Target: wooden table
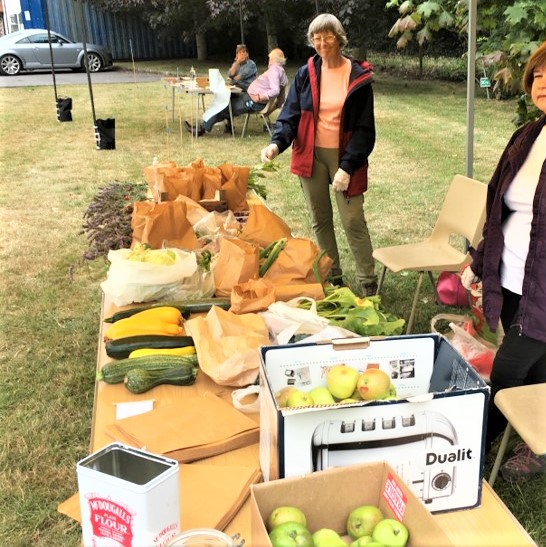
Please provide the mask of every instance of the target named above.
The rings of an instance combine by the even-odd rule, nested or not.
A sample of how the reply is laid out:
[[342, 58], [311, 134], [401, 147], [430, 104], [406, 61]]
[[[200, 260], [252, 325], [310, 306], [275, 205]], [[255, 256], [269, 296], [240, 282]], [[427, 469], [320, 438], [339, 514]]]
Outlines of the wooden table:
[[[527, 545], [536, 545], [527, 533], [488, 484], [484, 480], [482, 492], [482, 502], [479, 508], [439, 514], [433, 517], [456, 546], [504, 546], [515, 547]], [[121, 385], [110, 385], [97, 381], [95, 388], [95, 394], [90, 449], [91, 453], [101, 449], [112, 441], [104, 432], [104, 427], [115, 420], [115, 402], [138, 400], [144, 397], [132, 394]], [[192, 464], [237, 465], [252, 467], [259, 467], [259, 444], [252, 445], [199, 461]], [[246, 541], [246, 545], [251, 546], [251, 523], [249, 498], [224, 531], [231, 535], [239, 532]], [[200, 375], [195, 385], [196, 389], [211, 390], [217, 395], [231, 401], [231, 389], [217, 385], [204, 375]], [[168, 403], [180, 392], [173, 386], [157, 386], [153, 392], [153, 398], [157, 401]], [[108, 359], [102, 342], [104, 328], [108, 325], [101, 322], [97, 365], [99, 369]], [[104, 298], [100, 317], [106, 317], [118, 309]], [[257, 414], [254, 419], [259, 423]]]

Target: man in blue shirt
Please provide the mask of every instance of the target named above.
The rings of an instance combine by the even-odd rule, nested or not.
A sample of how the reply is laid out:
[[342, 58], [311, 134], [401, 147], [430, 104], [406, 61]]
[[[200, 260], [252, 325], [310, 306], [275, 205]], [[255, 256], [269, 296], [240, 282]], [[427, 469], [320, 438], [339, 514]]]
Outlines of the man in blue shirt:
[[243, 44], [239, 44], [236, 48], [236, 54], [235, 59], [227, 74], [228, 76], [229, 83], [238, 87], [246, 91], [251, 82], [257, 77], [257, 67], [254, 61], [249, 58], [249, 54], [247, 46]]

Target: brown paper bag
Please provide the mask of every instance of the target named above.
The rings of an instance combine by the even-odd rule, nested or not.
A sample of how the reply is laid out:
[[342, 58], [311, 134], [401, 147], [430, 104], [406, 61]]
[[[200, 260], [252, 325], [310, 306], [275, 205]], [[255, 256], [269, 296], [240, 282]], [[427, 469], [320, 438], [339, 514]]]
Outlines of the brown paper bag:
[[[223, 530], [239, 510], [250, 493], [250, 485], [261, 481], [261, 472], [257, 468], [242, 466], [227, 466], [179, 464], [179, 493], [180, 521], [181, 529], [208, 528]], [[78, 492], [57, 506], [58, 512], [81, 523], [80, 497]]]
[[231, 304], [229, 311], [237, 314], [241, 314], [262, 311], [266, 310], [275, 300], [275, 287], [269, 281], [262, 279], [252, 279], [247, 282], [238, 284], [233, 287], [230, 298]]
[[198, 247], [198, 242], [192, 227], [187, 218], [186, 211], [186, 204], [179, 200], [159, 203], [143, 202], [135, 202], [131, 224], [133, 238], [132, 247], [136, 243], [146, 243], [154, 249], [159, 249], [165, 246], [191, 250]]
[[245, 167], [239, 167], [228, 164], [224, 164], [220, 166], [224, 180], [221, 189], [225, 191], [225, 194], [228, 208], [234, 212], [245, 211], [249, 209], [248, 203], [246, 199], [249, 168]]
[[324, 288], [322, 284], [318, 283], [303, 283], [305, 284], [274, 285], [274, 289], [275, 301], [282, 301], [287, 302], [293, 298], [302, 297], [309, 297], [315, 300], [321, 300], [325, 298]]
[[215, 306], [204, 316], [196, 317], [184, 323], [186, 330], [193, 338], [201, 370], [220, 385], [235, 386], [246, 386], [255, 382], [258, 375], [260, 362], [259, 355], [259, 346], [270, 345], [268, 329], [262, 317], [256, 314], [249, 314], [238, 315]]
[[254, 242], [262, 247], [266, 247], [272, 242], [285, 237], [287, 238], [292, 237], [291, 229], [283, 220], [264, 205], [258, 205], [254, 204], [250, 208], [249, 214], [245, 224], [239, 236], [242, 239]]
[[237, 410], [230, 404], [210, 392], [198, 395], [186, 391], [176, 402], [164, 406], [160, 406], [149, 412], [119, 420], [106, 427], [106, 433], [114, 440], [155, 453], [162, 454], [185, 463], [219, 454], [257, 442], [259, 438], [259, 428], [255, 421]]
[[218, 297], [226, 297], [230, 295], [233, 287], [238, 284], [246, 282], [250, 279], [254, 278], [258, 278], [259, 266], [259, 247], [252, 243], [243, 241], [238, 238], [229, 238], [225, 237], [221, 240], [219, 250], [211, 266], [214, 278], [215, 288], [215, 295]]
[[305, 283], [324, 283], [327, 276], [331, 268], [333, 261], [325, 253], [319, 260], [318, 267], [320, 279], [316, 279], [313, 267], [314, 262], [320, 256], [321, 252], [314, 242], [305, 238], [289, 238], [285, 246], [281, 252], [264, 275], [264, 279], [267, 279], [275, 285], [285, 285]]

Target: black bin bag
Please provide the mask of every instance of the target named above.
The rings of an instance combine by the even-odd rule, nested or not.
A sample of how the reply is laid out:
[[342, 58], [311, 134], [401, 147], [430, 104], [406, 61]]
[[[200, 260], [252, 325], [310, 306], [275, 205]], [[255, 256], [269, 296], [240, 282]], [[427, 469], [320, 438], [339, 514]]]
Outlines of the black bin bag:
[[115, 149], [115, 119], [111, 118], [106, 119], [96, 119], [95, 130], [96, 147], [100, 150]]
[[69, 97], [58, 97], [57, 100], [57, 118], [59, 122], [72, 121], [72, 112], [71, 114], [72, 106], [72, 99]]

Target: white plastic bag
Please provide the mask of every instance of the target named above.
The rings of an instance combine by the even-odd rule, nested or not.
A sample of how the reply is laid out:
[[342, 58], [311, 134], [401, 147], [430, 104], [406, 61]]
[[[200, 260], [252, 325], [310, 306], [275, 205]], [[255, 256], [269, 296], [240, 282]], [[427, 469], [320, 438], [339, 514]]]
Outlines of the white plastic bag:
[[174, 264], [170, 265], [149, 263], [127, 259], [131, 252], [130, 248], [109, 251], [108, 256], [110, 263], [106, 281], [100, 284], [105, 294], [110, 297], [115, 305], [120, 306], [159, 299], [175, 289], [183, 283], [185, 278], [192, 276], [196, 271], [198, 267], [195, 253], [183, 251], [178, 249], [172, 249], [176, 256]]

